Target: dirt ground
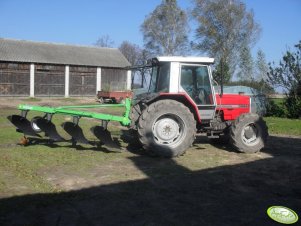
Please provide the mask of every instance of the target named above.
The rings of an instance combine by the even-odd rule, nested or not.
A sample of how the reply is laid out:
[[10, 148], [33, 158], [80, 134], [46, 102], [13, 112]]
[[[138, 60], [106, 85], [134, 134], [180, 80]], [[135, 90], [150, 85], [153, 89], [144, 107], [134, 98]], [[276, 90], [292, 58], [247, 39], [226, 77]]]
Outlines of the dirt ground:
[[[0, 196], [0, 225], [132, 225], [280, 225], [267, 217], [266, 211], [270, 206], [277, 205], [287, 206], [301, 216], [301, 137], [295, 136], [280, 136], [270, 135], [267, 147], [259, 153], [251, 154], [243, 154], [235, 152], [228, 146], [211, 145], [205, 136], [198, 137], [193, 147], [188, 150], [185, 155], [174, 159], [164, 159], [147, 157], [138, 147], [131, 147], [124, 143], [124, 149], [119, 153], [96, 152], [96, 154], [109, 159], [98, 164], [92, 164], [77, 171], [75, 161], [73, 170], [67, 169], [64, 164], [38, 171], [36, 174], [57, 190], [50, 193], [32, 193], [15, 196]], [[15, 102], [11, 101], [2, 105], [9, 107], [14, 106]], [[52, 148], [50, 153], [55, 153], [56, 149]], [[79, 150], [82, 155], [86, 150]], [[15, 186], [22, 189], [20, 185]]]

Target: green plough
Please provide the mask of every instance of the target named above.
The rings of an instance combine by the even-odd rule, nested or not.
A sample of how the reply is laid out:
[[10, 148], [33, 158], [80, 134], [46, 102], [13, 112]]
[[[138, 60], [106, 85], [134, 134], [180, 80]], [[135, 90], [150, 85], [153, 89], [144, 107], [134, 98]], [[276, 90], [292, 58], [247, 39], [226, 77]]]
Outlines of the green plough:
[[[131, 109], [131, 101], [128, 97], [123, 104], [108, 104], [88, 105], [70, 106], [50, 107], [26, 105], [19, 105], [18, 109], [21, 111], [21, 115], [11, 115], [6, 118], [17, 128], [17, 131], [23, 133], [25, 141], [29, 141], [28, 137], [33, 138], [36, 140], [43, 138], [39, 133], [43, 131], [49, 143], [58, 142], [71, 142], [73, 146], [78, 143], [95, 145], [104, 144], [113, 147], [117, 147], [117, 144], [113, 142], [110, 132], [107, 130], [107, 126], [110, 121], [115, 121], [120, 123], [121, 125], [126, 126], [130, 125], [131, 121], [129, 117]], [[101, 125], [90, 128], [92, 132], [100, 141], [100, 142], [91, 141], [86, 138], [78, 124], [81, 118], [91, 118], [100, 120]], [[71, 140], [67, 140], [58, 133], [56, 127], [52, 121], [52, 118], [54, 114], [68, 115], [74, 118], [72, 122], [67, 121], [61, 124], [62, 128], [71, 136]], [[120, 116], [87, 111], [83, 111], [82, 109], [95, 109], [102, 108], [105, 107], [125, 107], [124, 115]], [[39, 116], [33, 117], [30, 121], [26, 118], [29, 111], [43, 112], [45, 116]]]

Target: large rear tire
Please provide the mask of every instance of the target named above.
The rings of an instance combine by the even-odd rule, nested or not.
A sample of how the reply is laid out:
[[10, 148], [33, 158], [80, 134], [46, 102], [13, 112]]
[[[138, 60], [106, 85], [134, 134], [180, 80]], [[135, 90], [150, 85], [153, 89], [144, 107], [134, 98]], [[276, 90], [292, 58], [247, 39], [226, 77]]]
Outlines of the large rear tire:
[[264, 120], [259, 115], [251, 113], [243, 114], [236, 119], [231, 127], [230, 132], [231, 139], [230, 140], [234, 148], [240, 152], [249, 153], [254, 153], [258, 152], [263, 149], [266, 143], [268, 135], [268, 129], [266, 124]]
[[139, 119], [138, 126], [139, 139], [145, 150], [151, 155], [166, 157], [173, 157], [182, 155], [192, 144], [195, 138], [196, 128], [196, 123], [193, 115], [187, 107], [181, 103], [174, 100], [161, 100], [153, 103], [145, 109]]

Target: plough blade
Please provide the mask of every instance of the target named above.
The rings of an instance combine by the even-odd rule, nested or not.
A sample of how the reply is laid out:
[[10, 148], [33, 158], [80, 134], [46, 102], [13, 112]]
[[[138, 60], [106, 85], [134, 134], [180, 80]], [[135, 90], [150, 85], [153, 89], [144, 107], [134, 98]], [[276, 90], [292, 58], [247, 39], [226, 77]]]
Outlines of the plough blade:
[[90, 144], [89, 140], [85, 137], [81, 128], [76, 124], [72, 122], [64, 122], [62, 125], [63, 129], [70, 135], [75, 142], [86, 144]]
[[45, 135], [49, 137], [52, 140], [57, 142], [60, 141], [65, 141], [65, 139], [59, 135], [56, 129], [56, 126], [50, 121], [44, 118], [38, 118], [36, 121], [37, 126], [44, 132], [45, 132]]
[[96, 126], [91, 128], [92, 133], [106, 146], [113, 148], [120, 148], [120, 145], [118, 144], [112, 139], [111, 134], [108, 130], [101, 126]]
[[22, 116], [18, 115], [11, 115], [7, 117], [10, 122], [16, 127], [18, 131], [24, 133], [24, 135], [39, 137], [42, 137], [34, 131], [29, 120]]

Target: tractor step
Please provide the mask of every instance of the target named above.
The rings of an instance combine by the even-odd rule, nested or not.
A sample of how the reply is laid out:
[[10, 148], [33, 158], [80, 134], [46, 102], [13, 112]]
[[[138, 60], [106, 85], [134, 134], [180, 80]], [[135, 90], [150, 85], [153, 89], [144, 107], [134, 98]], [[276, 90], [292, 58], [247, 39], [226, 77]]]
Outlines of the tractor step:
[[17, 131], [23, 133], [25, 135], [37, 137], [41, 137], [40, 135], [35, 132], [32, 128], [31, 123], [29, 120], [22, 116], [18, 115], [11, 115], [6, 118], [17, 128]]
[[210, 136], [206, 136], [211, 139], [215, 139], [221, 137], [218, 135], [208, 135]]

